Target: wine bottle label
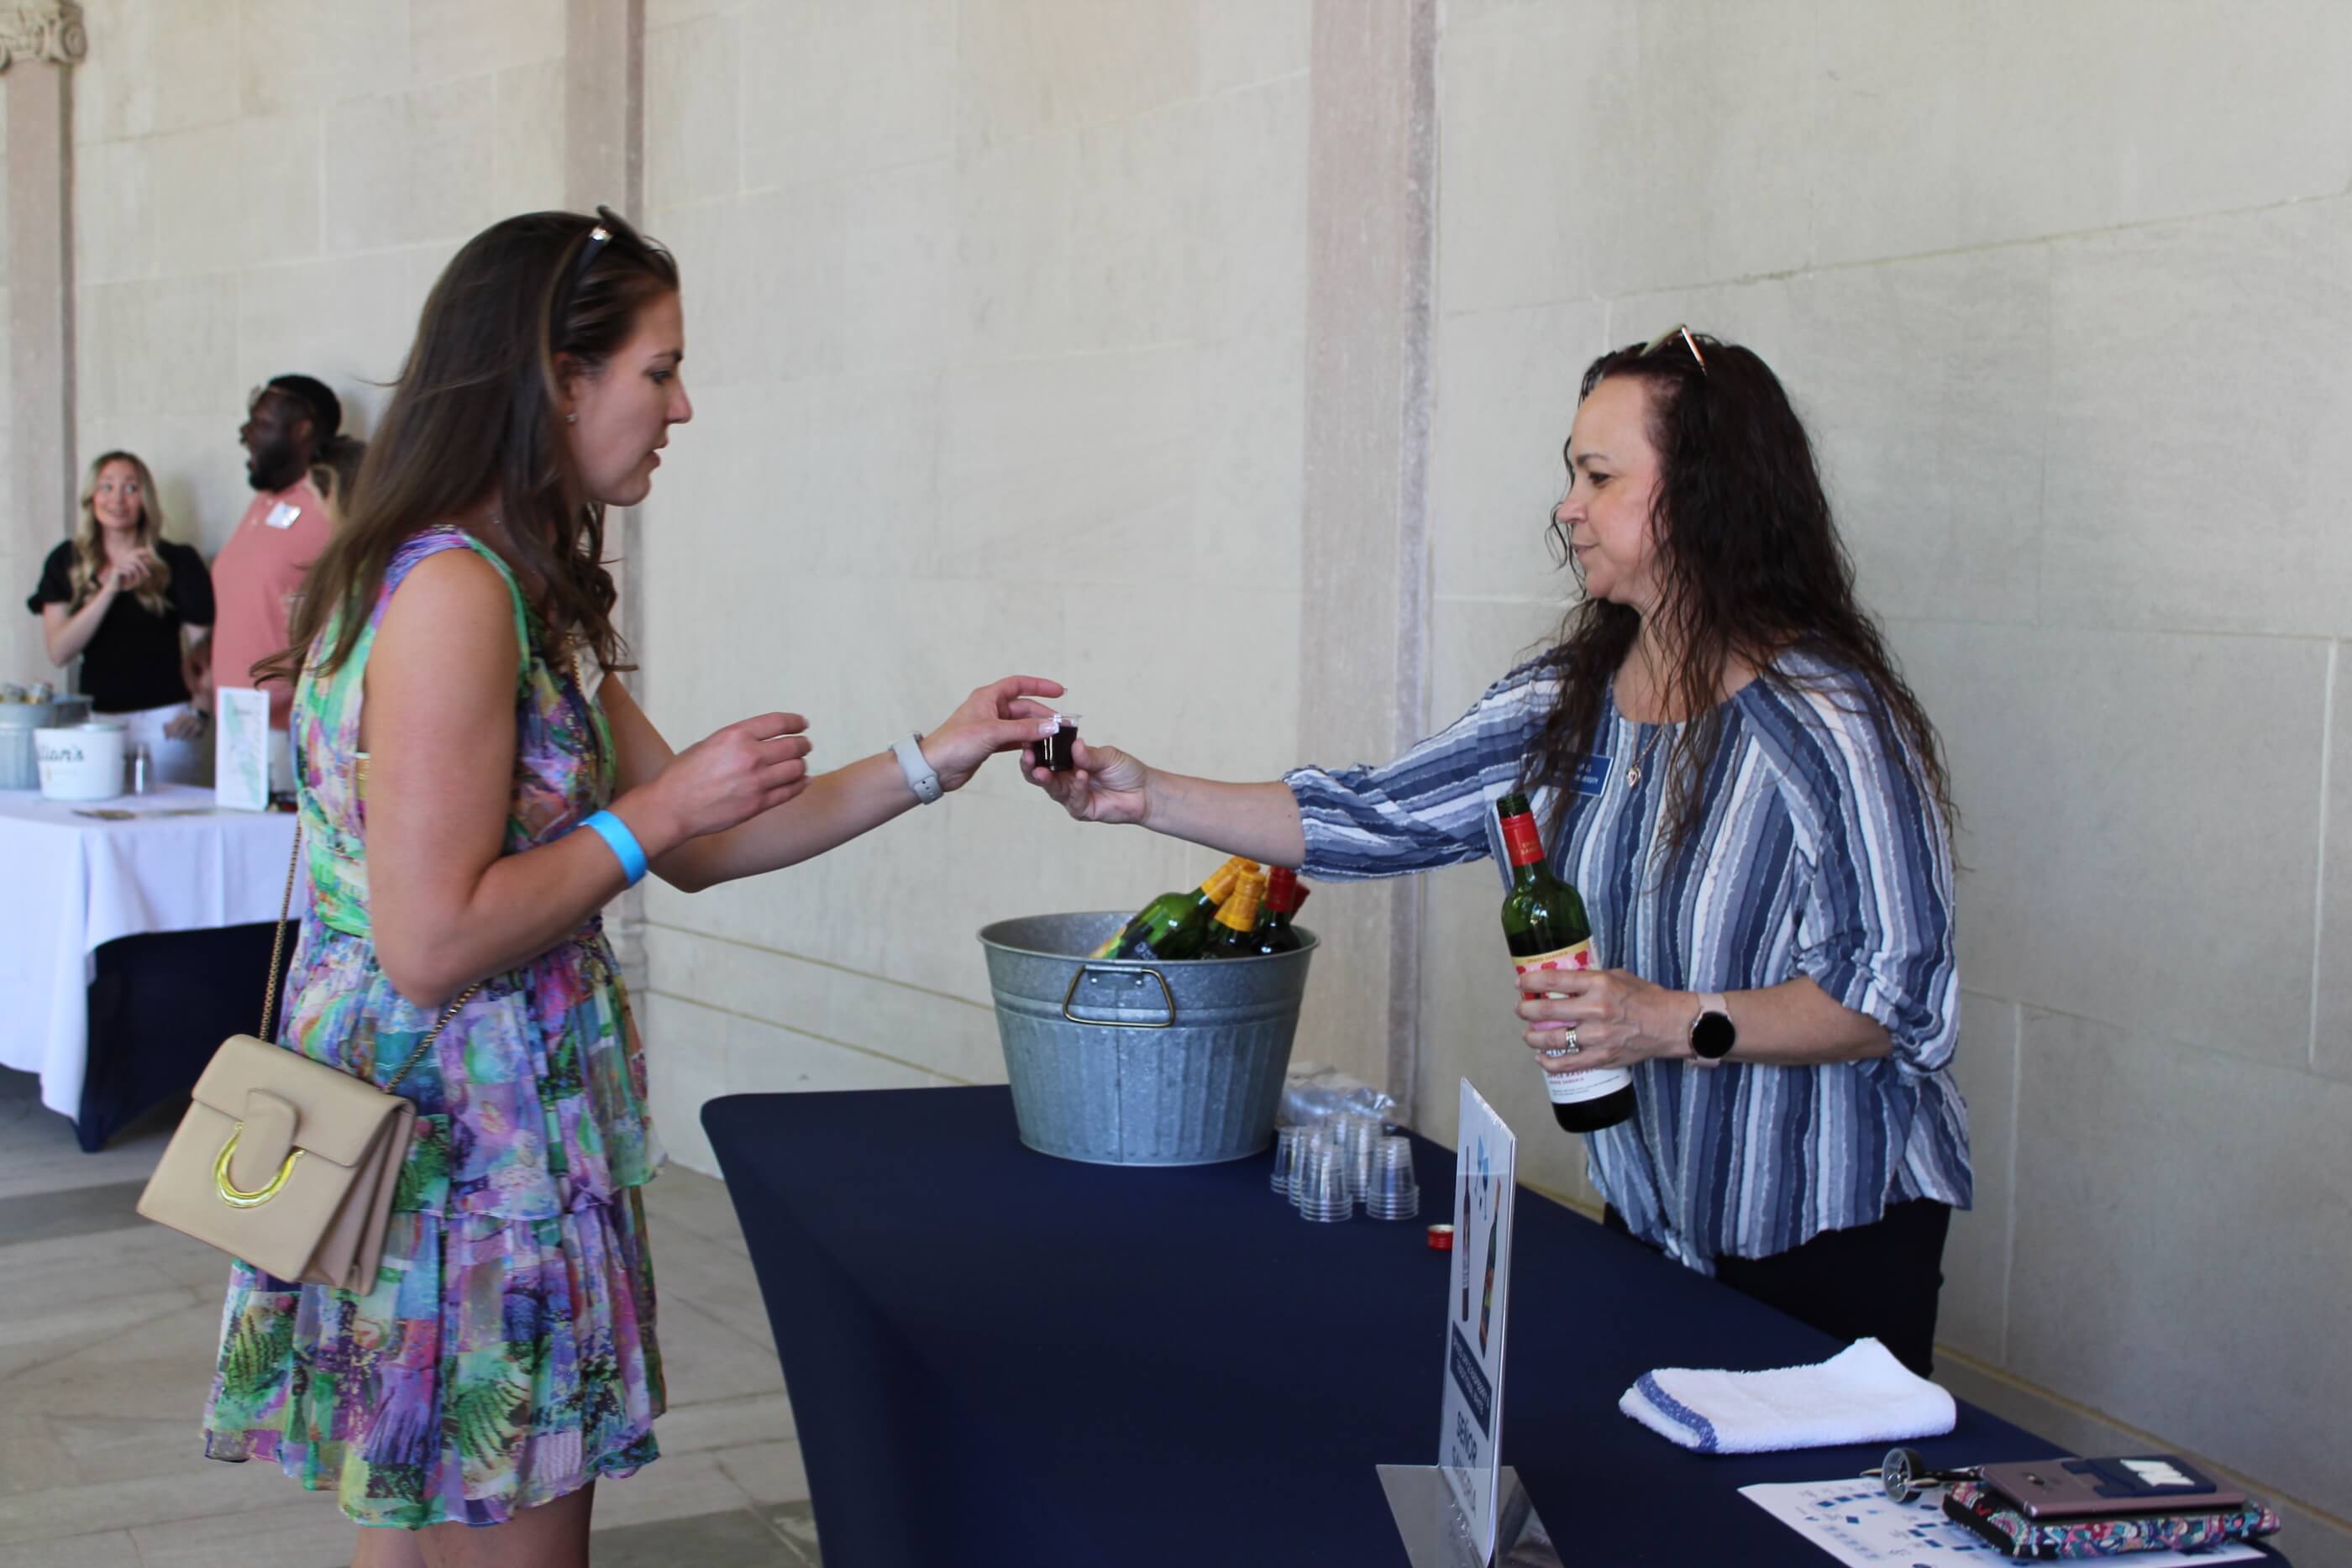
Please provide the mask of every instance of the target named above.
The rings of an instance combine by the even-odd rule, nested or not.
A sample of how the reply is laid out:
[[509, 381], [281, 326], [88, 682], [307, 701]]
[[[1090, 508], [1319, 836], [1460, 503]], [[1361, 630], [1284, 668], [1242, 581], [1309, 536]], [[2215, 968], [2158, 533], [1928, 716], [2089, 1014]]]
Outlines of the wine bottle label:
[[[1575, 1060], [1569, 1054], [1540, 1053], [1538, 1061], [1545, 1066], [1548, 1095], [1555, 1104], [1577, 1103], [1612, 1093], [1631, 1083], [1630, 1071], [1613, 1068], [1587, 1071], [1557, 1071], [1553, 1065]], [[1515, 959], [1516, 973], [1523, 975], [1532, 970], [1582, 970], [1596, 967], [1591, 938], [1551, 952]], [[1561, 993], [1546, 993], [1556, 998]]]
[[1590, 969], [1596, 966], [1590, 937], [1583, 941], [1542, 954], [1514, 959], [1516, 973], [1523, 975], [1532, 970]]
[[1547, 1092], [1551, 1102], [1557, 1104], [1570, 1104], [1595, 1099], [1615, 1092], [1632, 1082], [1630, 1071], [1621, 1067], [1595, 1071], [1546, 1073]]

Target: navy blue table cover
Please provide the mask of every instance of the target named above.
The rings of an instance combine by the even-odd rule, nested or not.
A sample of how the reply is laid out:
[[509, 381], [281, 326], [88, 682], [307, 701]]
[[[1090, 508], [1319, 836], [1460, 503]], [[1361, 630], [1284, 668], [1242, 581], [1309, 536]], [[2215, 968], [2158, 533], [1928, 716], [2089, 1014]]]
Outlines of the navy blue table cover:
[[[120, 1131], [156, 1106], [184, 1102], [223, 1040], [232, 1035], [254, 1032], [259, 1024], [277, 923], [262, 922], [225, 927], [136, 935], [104, 943], [95, 950], [87, 1001], [87, 1066], [76, 1132], [82, 1151], [98, 1152]], [[287, 939], [289, 957], [295, 925], [289, 924]]]
[[[1425, 1223], [1451, 1218], [1452, 1152], [1415, 1140], [1424, 1212], [1419, 1222], [1307, 1223], [1268, 1190], [1270, 1155], [1207, 1167], [1104, 1167], [1045, 1156], [1019, 1145], [1008, 1091], [982, 1088], [727, 1096], [706, 1103], [702, 1118], [727, 1178], [775, 1330], [827, 1567], [1215, 1568], [1406, 1568], [1375, 1465], [1434, 1463], [1441, 1397], [1442, 1304], [1451, 1256], [1426, 1248]], [[1570, 1563], [1821, 1568], [1833, 1561], [1738, 1494], [1742, 1484], [1851, 1477], [1880, 1459], [1884, 1444], [1751, 1457], [1701, 1457], [1674, 1447], [1618, 1412], [1616, 1398], [1644, 1370], [1679, 1364], [1758, 1369], [1820, 1361], [1839, 1343], [1522, 1188], [1515, 1229], [1503, 1448]], [[2054, 1446], [1965, 1404], [1955, 1433], [1916, 1445], [1937, 1466], [2051, 1455]], [[1583, 1325], [1575, 1342], [1549, 1343], [1532, 1330], [1540, 1323]]]

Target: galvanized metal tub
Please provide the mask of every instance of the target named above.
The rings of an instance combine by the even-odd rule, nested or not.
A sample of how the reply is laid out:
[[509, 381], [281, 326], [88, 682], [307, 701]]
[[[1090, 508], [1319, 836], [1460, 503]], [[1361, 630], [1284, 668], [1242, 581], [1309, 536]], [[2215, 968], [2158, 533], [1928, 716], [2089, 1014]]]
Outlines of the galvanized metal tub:
[[1269, 1146], [1316, 936], [1303, 926], [1299, 951], [1246, 958], [1167, 964], [1087, 958], [1086, 955], [1124, 925], [1126, 912], [1037, 915], [998, 922], [981, 930], [1021, 1139], [1038, 1152], [1091, 1163], [1123, 1165], [1202, 1165], [1246, 1157]]
[[40, 785], [34, 733], [38, 729], [81, 723], [90, 718], [90, 699], [86, 696], [70, 696], [41, 702], [0, 700], [0, 789], [37, 789]]

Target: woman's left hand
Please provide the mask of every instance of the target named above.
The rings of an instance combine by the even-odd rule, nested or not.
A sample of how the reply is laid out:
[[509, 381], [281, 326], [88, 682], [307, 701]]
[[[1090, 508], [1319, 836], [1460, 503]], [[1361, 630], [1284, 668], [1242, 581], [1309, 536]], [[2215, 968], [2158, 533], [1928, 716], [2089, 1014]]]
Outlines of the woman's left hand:
[[[1657, 986], [1626, 971], [1605, 969], [1531, 971], [1517, 977], [1520, 994], [1517, 1009], [1529, 1048], [1544, 1053], [1539, 1063], [1549, 1072], [1593, 1071], [1678, 1053], [1685, 1044], [1697, 1003], [1690, 994]], [[1577, 1051], [1562, 1053], [1567, 1026], [1574, 1025]]]
[[1061, 696], [1066, 688], [1052, 680], [1016, 674], [977, 689], [937, 728], [922, 738], [921, 750], [946, 790], [956, 790], [970, 779], [991, 755], [1018, 749], [1053, 732], [1054, 709], [1033, 698]]

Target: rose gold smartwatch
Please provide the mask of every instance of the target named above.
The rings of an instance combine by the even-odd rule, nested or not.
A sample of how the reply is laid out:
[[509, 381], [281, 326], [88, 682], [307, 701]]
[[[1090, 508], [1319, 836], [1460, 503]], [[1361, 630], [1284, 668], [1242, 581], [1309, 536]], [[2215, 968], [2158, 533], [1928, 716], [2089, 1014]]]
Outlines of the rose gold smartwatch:
[[1727, 1013], [1727, 998], [1720, 992], [1701, 995], [1699, 1011], [1690, 1027], [1688, 1038], [1695, 1061], [1700, 1066], [1714, 1068], [1737, 1044], [1738, 1031]]

